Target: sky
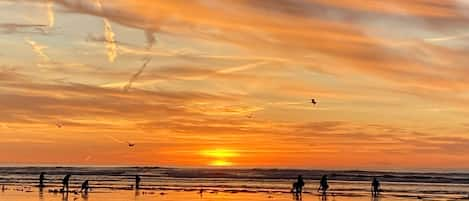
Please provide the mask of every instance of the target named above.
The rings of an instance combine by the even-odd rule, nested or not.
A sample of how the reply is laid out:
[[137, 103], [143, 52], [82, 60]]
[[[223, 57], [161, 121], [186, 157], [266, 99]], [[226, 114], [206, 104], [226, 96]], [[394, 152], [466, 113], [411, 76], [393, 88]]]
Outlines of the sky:
[[[469, 6], [468, 0], [195, 0], [191, 1], [179, 0], [0, 0], [0, 164], [143, 165], [190, 167], [264, 167], [358, 169], [469, 169]], [[318, 102], [311, 104], [312, 97]]]

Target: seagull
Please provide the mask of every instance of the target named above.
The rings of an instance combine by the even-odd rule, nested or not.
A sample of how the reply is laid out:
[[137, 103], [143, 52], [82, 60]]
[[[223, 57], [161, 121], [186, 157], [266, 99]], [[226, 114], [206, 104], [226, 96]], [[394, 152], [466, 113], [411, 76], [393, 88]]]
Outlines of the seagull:
[[59, 122], [56, 122], [56, 126], [59, 128], [62, 128], [63, 124]]
[[135, 145], [135, 143], [133, 143], [127, 142], [128, 146], [130, 147], [134, 147]]
[[315, 99], [311, 99], [311, 103], [315, 105], [317, 104], [316, 100]]
[[248, 115], [245, 116], [250, 119], [253, 118], [254, 115], [252, 113]]

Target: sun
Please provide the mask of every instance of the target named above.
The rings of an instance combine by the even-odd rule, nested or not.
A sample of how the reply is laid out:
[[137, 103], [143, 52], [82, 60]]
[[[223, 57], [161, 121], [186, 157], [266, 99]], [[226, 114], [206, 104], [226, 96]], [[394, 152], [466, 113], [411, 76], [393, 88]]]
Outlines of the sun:
[[211, 149], [207, 150], [203, 150], [200, 152], [202, 156], [217, 158], [230, 158], [239, 156], [239, 154], [237, 151], [229, 149]]
[[209, 158], [210, 162], [207, 164], [210, 166], [215, 166], [219, 167], [232, 166], [235, 164], [227, 159], [232, 158], [239, 157], [240, 155], [238, 151], [230, 149], [221, 149], [217, 148], [215, 149], [210, 149], [202, 150], [200, 151], [200, 155], [206, 158]]
[[215, 160], [209, 163], [211, 164], [208, 165], [212, 166], [216, 166], [220, 167], [227, 166], [233, 166], [233, 163], [225, 160]]

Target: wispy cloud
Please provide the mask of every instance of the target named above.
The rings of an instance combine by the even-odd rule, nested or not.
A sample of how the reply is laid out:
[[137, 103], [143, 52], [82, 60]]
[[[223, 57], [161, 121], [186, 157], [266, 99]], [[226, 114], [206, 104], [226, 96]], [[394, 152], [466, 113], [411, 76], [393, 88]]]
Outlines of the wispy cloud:
[[0, 29], [4, 29], [3, 30], [2, 32], [6, 34], [23, 33], [45, 33], [45, 28], [47, 28], [47, 25], [39, 24], [28, 24], [10, 23], [1, 23], [0, 25]]
[[51, 28], [54, 26], [55, 22], [55, 16], [53, 8], [54, 4], [52, 0], [47, 0], [46, 6], [47, 6], [48, 23], [48, 27]]
[[262, 62], [258, 62], [244, 65], [236, 67], [223, 69], [216, 71], [216, 73], [223, 74], [235, 73], [237, 72], [250, 70], [261, 66], [267, 64], [271, 62], [265, 61], [260, 61]]
[[[112, 29], [111, 23], [108, 19], [104, 17], [103, 19], [104, 27], [104, 33], [105, 45], [107, 52], [108, 61], [112, 63], [113, 62], [114, 62], [117, 56], [117, 46], [115, 38], [115, 34]], [[100, 12], [103, 12], [103, 6], [101, 2], [101, 0], [94, 0], [95, 2], [96, 7], [98, 8]]]
[[48, 57], [43, 50], [47, 48], [47, 46], [39, 44], [36, 42], [28, 38], [25, 38], [25, 41], [30, 45], [32, 49], [38, 56], [42, 58], [43, 61], [46, 62], [50, 61], [49, 55]]
[[104, 20], [104, 33], [106, 46], [108, 59], [110, 63], [114, 62], [117, 56], [117, 47], [115, 39], [115, 35], [113, 31], [110, 23], [109, 20], [105, 19]]

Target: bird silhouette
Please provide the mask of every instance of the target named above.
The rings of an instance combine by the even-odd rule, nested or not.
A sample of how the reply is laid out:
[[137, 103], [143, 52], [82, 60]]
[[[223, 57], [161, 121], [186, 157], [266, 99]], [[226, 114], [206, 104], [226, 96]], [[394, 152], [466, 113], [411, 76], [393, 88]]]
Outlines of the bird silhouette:
[[254, 117], [254, 115], [253, 114], [249, 114], [245, 116], [250, 119]]
[[315, 105], [317, 104], [316, 100], [315, 99], [311, 99], [311, 103]]
[[130, 147], [134, 147], [135, 145], [135, 143], [133, 143], [127, 142], [129, 148]]
[[56, 126], [59, 128], [62, 128], [63, 126], [63, 124], [59, 122], [56, 122]]

